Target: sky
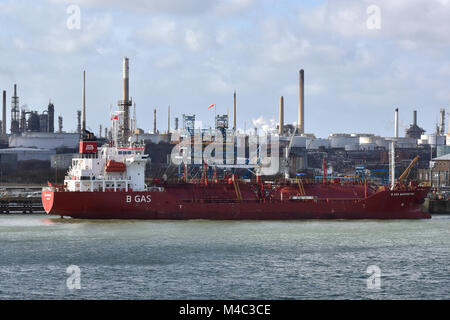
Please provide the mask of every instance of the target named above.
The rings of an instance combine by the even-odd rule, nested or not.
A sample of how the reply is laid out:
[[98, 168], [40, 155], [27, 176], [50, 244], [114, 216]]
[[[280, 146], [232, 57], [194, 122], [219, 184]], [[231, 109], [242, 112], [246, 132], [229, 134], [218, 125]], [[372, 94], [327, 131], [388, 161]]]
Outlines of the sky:
[[74, 131], [76, 127], [76, 111], [81, 108], [82, 71], [86, 70], [87, 127], [98, 133], [98, 125], [109, 126], [110, 105], [116, 108], [118, 100], [122, 99], [122, 62], [124, 55], [130, 59], [130, 95], [136, 104], [137, 126], [147, 131], [153, 129], [153, 109], [157, 108], [159, 131], [167, 130], [167, 108], [170, 104], [172, 118], [184, 114], [195, 114], [206, 128], [213, 124], [214, 110], [207, 107], [216, 103], [216, 114], [232, 113], [233, 91], [237, 91], [237, 125], [239, 129], [268, 128], [278, 121], [279, 96], [284, 95], [286, 123], [296, 123], [298, 106], [298, 70], [305, 69], [305, 131], [325, 138], [331, 133], [370, 133], [392, 137], [394, 130], [394, 109], [399, 108], [401, 136], [412, 121], [412, 110], [418, 110], [418, 124], [429, 133], [434, 132], [441, 107], [447, 110], [447, 129], [450, 94], [450, 0], [307, 0], [127, 0], [0, 0], [0, 90], [8, 90], [8, 132], [10, 115], [9, 103], [13, 85], [17, 83], [20, 103], [32, 110], [44, 111], [50, 98], [55, 106], [55, 116], [63, 115], [65, 131]]

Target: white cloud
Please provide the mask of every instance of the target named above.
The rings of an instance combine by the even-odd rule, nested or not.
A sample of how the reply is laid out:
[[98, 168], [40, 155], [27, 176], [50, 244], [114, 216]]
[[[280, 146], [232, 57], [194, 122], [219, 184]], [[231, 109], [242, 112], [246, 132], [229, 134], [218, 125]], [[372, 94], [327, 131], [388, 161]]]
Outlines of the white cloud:
[[[328, 32], [346, 37], [379, 37], [396, 41], [404, 45], [413, 43], [424, 45], [431, 43], [439, 43], [450, 46], [450, 34], [446, 31], [450, 26], [450, 7], [447, 0], [426, 1], [420, 0], [365, 0], [361, 1], [347, 0], [327, 1], [325, 6], [320, 6], [310, 11], [300, 12], [299, 17], [310, 31], [319, 33]], [[376, 30], [367, 29], [366, 22], [369, 16], [365, 10], [371, 5], [377, 5], [381, 11], [381, 30]]]
[[187, 15], [197, 15], [205, 12], [213, 8], [215, 4], [219, 0], [137, 0], [131, 1], [115, 0], [49, 0], [52, 2], [58, 4], [63, 4], [67, 5], [72, 4], [76, 4], [83, 8], [91, 9], [90, 8], [109, 10], [117, 9], [131, 12], [134, 14], [164, 14]]
[[158, 44], [175, 45], [178, 40], [177, 27], [176, 22], [172, 19], [168, 18], [157, 17], [150, 19], [149, 25], [137, 30], [137, 35], [140, 40], [144, 40], [153, 43]]
[[254, 0], [221, 0], [223, 1], [219, 1], [214, 9], [214, 13], [218, 14], [219, 15], [233, 15], [241, 13], [246, 11], [253, 7], [256, 3], [258, 1]]
[[260, 133], [261, 131], [266, 133], [272, 130], [276, 127], [276, 120], [272, 118], [271, 119], [267, 119], [267, 118], [263, 116], [259, 116], [258, 118], [252, 118], [252, 122], [255, 129], [256, 127]]
[[190, 50], [194, 52], [200, 51], [202, 49], [201, 40], [201, 36], [199, 32], [194, 31], [190, 29], [189, 29], [185, 31], [185, 33], [184, 40], [189, 50]]

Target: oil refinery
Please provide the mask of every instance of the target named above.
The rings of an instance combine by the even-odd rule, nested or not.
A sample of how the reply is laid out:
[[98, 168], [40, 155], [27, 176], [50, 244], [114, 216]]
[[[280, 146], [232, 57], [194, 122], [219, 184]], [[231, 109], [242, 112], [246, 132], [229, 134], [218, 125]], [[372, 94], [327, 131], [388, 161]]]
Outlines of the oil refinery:
[[[108, 128], [100, 125], [96, 139], [100, 145], [114, 138], [112, 132], [118, 128], [117, 139], [123, 144], [131, 139], [142, 142], [150, 159], [145, 175], [147, 179], [157, 179], [164, 175], [165, 179], [180, 179], [183, 169], [171, 162], [170, 155], [174, 147], [188, 135], [211, 139], [219, 135], [223, 142], [224, 156], [232, 148], [233, 159], [219, 166], [219, 170], [238, 172], [247, 177], [254, 168], [248, 161], [256, 156], [247, 149], [240, 158], [235, 149], [239, 141], [244, 141], [244, 145], [263, 134], [270, 134], [278, 136], [280, 143], [280, 154], [284, 155], [285, 174], [319, 180], [326, 176], [328, 180], [338, 179], [346, 181], [364, 181], [368, 179], [383, 184], [389, 183], [393, 176], [398, 178], [404, 170], [408, 169], [408, 175], [422, 183], [445, 189], [448, 183], [449, 173], [434, 170], [434, 159], [450, 153], [450, 140], [445, 128], [445, 109], [440, 109], [440, 123], [436, 127], [436, 132], [428, 134], [419, 126], [417, 109], [413, 111], [412, 123], [401, 137], [399, 131], [400, 109], [395, 107], [393, 135], [389, 137], [383, 137], [368, 133], [332, 133], [326, 138], [318, 138], [312, 133], [305, 133], [305, 70], [300, 70], [298, 74], [298, 123], [285, 123], [284, 97], [280, 96], [278, 110], [279, 120], [276, 126], [264, 132], [258, 132], [256, 128], [247, 132], [241, 132], [236, 126], [239, 108], [237, 104], [237, 94], [235, 90], [232, 97], [232, 119], [226, 114], [215, 114], [215, 126], [207, 128], [197, 127], [195, 114], [183, 114], [170, 118], [170, 105], [167, 110], [167, 127], [164, 131], [157, 128], [157, 108], [153, 113], [153, 123], [140, 123], [153, 129], [147, 132], [136, 127], [136, 104], [130, 99], [129, 86], [129, 58], [123, 57], [123, 86], [122, 99], [118, 101], [117, 106], [121, 121]], [[63, 118], [59, 115], [57, 129], [55, 131], [55, 106], [50, 99], [46, 109], [41, 112], [32, 110], [25, 105], [20, 106], [17, 85], [13, 85], [13, 94], [11, 98], [11, 119], [8, 133], [6, 114], [6, 91], [3, 91], [3, 116], [1, 124], [1, 138], [0, 161], [3, 181], [21, 181], [22, 166], [31, 161], [46, 173], [27, 182], [42, 183], [46, 180], [57, 180], [57, 176], [52, 179], [52, 170], [61, 171], [59, 178], [63, 177], [62, 170], [67, 170], [72, 163], [72, 158], [78, 153], [78, 142], [85, 132], [89, 121], [86, 117], [85, 84], [85, 72], [83, 72], [83, 87], [81, 108], [76, 112], [77, 127], [75, 132], [63, 132]], [[189, 163], [193, 165], [187, 174], [194, 178], [201, 171], [201, 165], [208, 159], [202, 158], [202, 152], [209, 143], [203, 143], [200, 153], [192, 151]], [[390, 170], [390, 145], [395, 147], [395, 170]], [[410, 163], [417, 157], [415, 165], [410, 168]]]

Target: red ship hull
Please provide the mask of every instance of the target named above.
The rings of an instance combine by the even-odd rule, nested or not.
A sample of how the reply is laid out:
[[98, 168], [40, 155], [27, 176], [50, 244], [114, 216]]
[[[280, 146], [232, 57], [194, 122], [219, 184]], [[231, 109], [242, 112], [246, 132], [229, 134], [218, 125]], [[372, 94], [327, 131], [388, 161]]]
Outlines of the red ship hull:
[[[387, 189], [367, 193], [363, 186], [354, 186], [350, 188], [345, 188], [324, 185], [315, 187], [304, 188], [309, 192], [327, 192], [327, 197], [316, 196], [312, 199], [294, 199], [279, 197], [271, 197], [260, 200], [254, 197], [254, 192], [244, 184], [240, 186], [242, 194], [241, 200], [237, 200], [232, 188], [228, 185], [197, 186], [193, 187], [186, 185], [167, 186], [159, 191], [131, 192], [86, 192], [42, 191], [43, 206], [47, 214], [89, 219], [178, 219], [245, 220], [285, 220], [308, 219], [424, 219], [431, 218], [430, 214], [422, 211], [421, 205], [429, 189], [420, 187], [409, 189], [391, 191]], [[221, 199], [214, 197], [220, 189]]]

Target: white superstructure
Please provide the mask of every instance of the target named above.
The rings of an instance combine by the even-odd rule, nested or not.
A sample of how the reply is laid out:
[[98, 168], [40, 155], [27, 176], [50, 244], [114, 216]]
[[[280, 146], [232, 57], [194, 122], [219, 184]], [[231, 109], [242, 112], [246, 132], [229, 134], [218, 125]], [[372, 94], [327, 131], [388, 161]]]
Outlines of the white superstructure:
[[120, 114], [114, 113], [111, 119], [113, 122], [113, 141], [104, 145], [97, 150], [97, 145], [95, 140], [84, 140], [80, 141], [80, 154], [74, 156], [70, 167], [64, 181], [65, 191], [72, 191], [91, 192], [100, 191], [106, 192], [127, 191], [143, 191], [147, 190], [145, 183], [145, 167], [148, 159], [148, 155], [144, 154], [144, 144], [135, 143], [131, 137], [129, 143], [125, 147], [118, 141], [117, 136], [119, 128]]
[[80, 154], [72, 159], [72, 164], [65, 178], [64, 183], [67, 191], [142, 191], [146, 190], [145, 179], [145, 167], [148, 156], [144, 154], [144, 148], [135, 146], [127, 148], [119, 147], [112, 147], [105, 145], [100, 148], [96, 154]]

